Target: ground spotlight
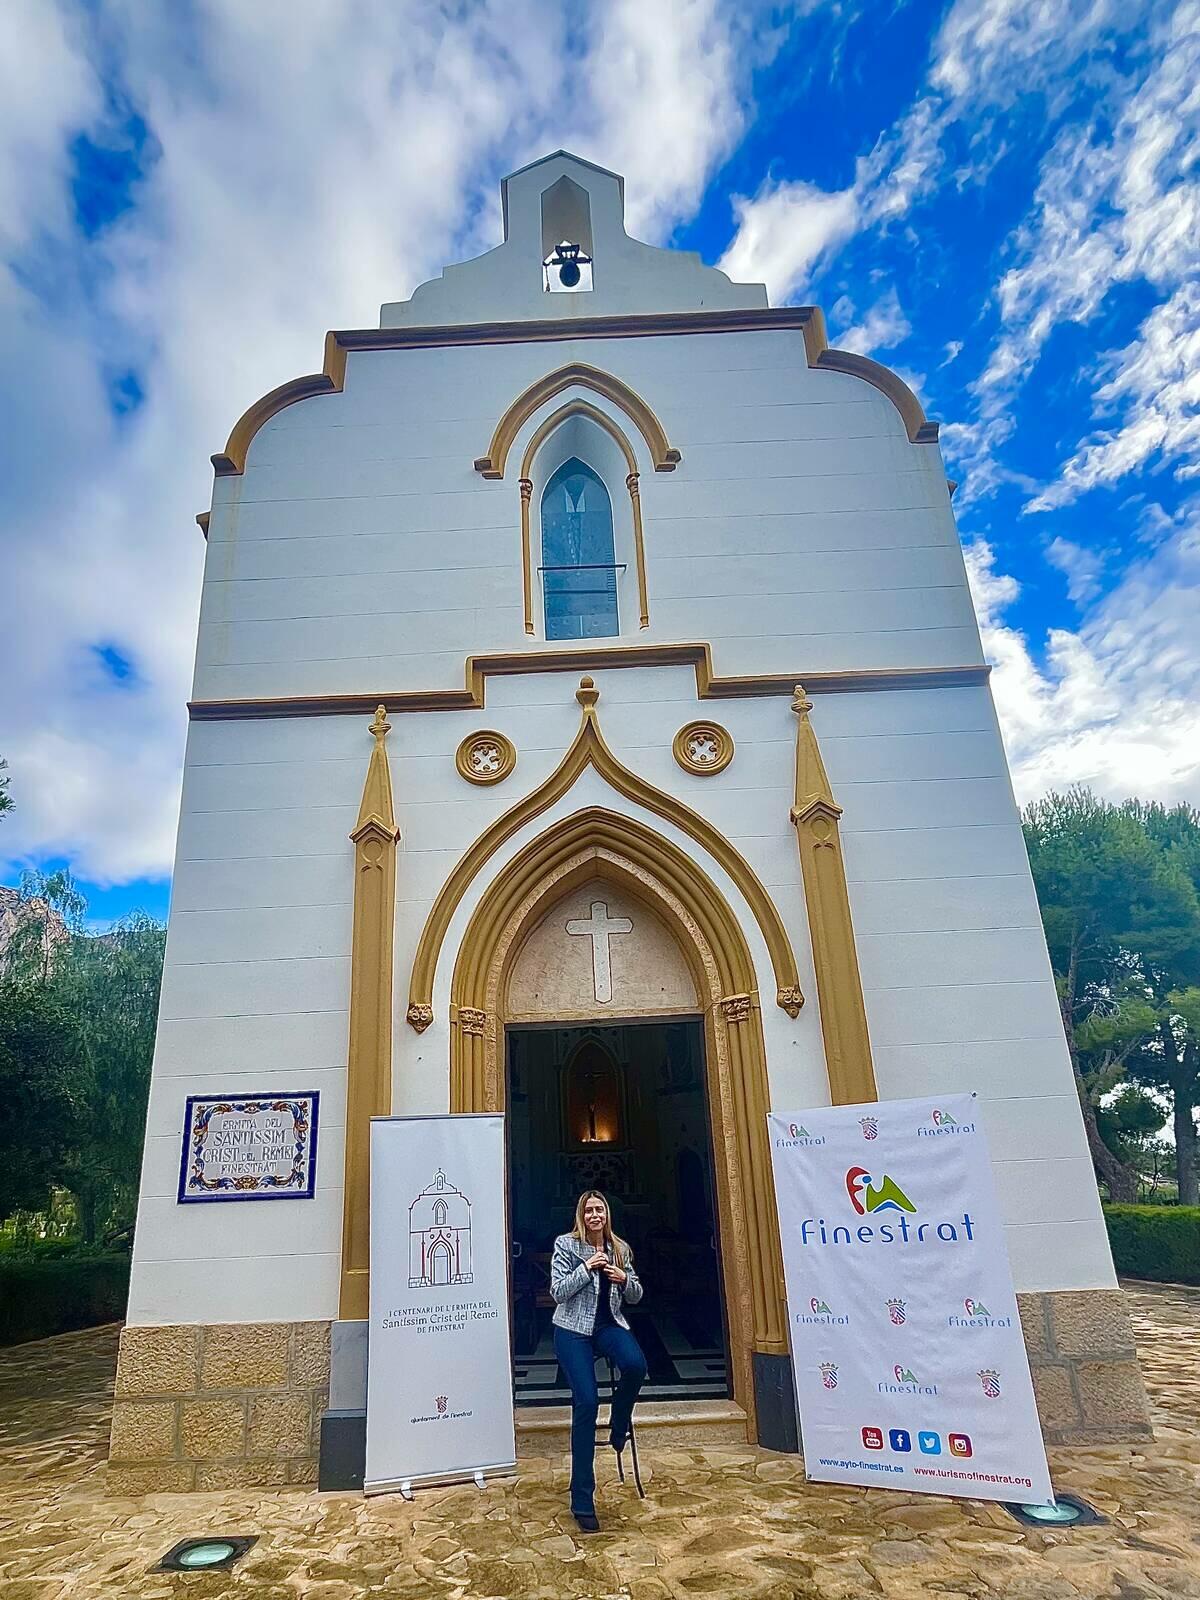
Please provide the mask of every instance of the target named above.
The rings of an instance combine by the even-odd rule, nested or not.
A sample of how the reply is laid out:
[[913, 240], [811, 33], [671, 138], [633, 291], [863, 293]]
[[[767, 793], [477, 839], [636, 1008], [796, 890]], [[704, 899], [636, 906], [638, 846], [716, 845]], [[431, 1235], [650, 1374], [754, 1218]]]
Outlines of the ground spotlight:
[[181, 1541], [165, 1554], [152, 1570], [161, 1571], [203, 1571], [229, 1568], [257, 1542], [257, 1536], [199, 1536]]
[[1103, 1523], [1107, 1520], [1086, 1502], [1074, 1495], [1058, 1492], [1054, 1505], [1043, 1505], [1016, 1503], [1007, 1503], [1007, 1508], [1017, 1521], [1026, 1526], [1039, 1527], [1078, 1527]]

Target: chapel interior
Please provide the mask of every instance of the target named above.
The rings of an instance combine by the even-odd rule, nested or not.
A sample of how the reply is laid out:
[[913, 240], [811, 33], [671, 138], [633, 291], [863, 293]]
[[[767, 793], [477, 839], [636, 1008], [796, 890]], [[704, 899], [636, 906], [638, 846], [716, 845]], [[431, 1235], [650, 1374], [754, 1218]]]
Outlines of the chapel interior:
[[508, 1029], [508, 1116], [515, 1394], [518, 1405], [562, 1404], [569, 1395], [553, 1354], [549, 1268], [554, 1236], [571, 1228], [576, 1200], [584, 1189], [597, 1188], [612, 1199], [614, 1230], [628, 1241], [647, 1291], [644, 1302], [626, 1313], [648, 1359], [647, 1399], [711, 1399], [729, 1396], [717, 1215], [705, 1078], [704, 1034], [698, 1017], [610, 1025], [528, 1026]]

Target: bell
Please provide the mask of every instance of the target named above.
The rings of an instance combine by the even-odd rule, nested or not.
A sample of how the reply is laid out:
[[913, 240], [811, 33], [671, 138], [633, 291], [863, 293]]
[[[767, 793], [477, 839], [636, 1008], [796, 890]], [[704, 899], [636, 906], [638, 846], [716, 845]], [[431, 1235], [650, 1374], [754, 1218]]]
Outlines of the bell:
[[591, 258], [583, 254], [579, 245], [568, 241], [561, 241], [546, 264], [557, 270], [559, 281], [562, 287], [569, 289], [576, 287], [581, 281], [580, 259], [588, 263]]

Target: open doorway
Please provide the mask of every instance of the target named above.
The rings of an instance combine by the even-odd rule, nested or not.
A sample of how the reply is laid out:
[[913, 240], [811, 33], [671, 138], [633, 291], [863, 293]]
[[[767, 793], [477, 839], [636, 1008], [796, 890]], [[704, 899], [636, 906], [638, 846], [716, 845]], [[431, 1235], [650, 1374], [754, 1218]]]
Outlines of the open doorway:
[[577, 1196], [589, 1187], [609, 1196], [616, 1231], [629, 1241], [646, 1290], [644, 1301], [626, 1313], [650, 1365], [643, 1397], [662, 1400], [724, 1398], [730, 1395], [720, 1246], [706, 1083], [704, 1029], [699, 1018], [618, 1024], [510, 1027], [507, 1031], [508, 1079], [509, 1214], [513, 1248], [514, 1380], [517, 1405], [562, 1404], [570, 1397], [553, 1353], [548, 1269], [554, 1236], [571, 1228]]

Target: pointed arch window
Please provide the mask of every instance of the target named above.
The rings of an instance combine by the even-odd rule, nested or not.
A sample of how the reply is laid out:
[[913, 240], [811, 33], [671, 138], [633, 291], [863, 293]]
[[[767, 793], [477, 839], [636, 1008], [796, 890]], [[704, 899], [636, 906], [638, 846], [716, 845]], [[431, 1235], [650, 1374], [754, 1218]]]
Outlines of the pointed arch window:
[[602, 479], [576, 456], [560, 465], [547, 484], [541, 500], [542, 538], [542, 572], [546, 639], [584, 639], [618, 635], [617, 579], [623, 568], [616, 564], [611, 500]]

